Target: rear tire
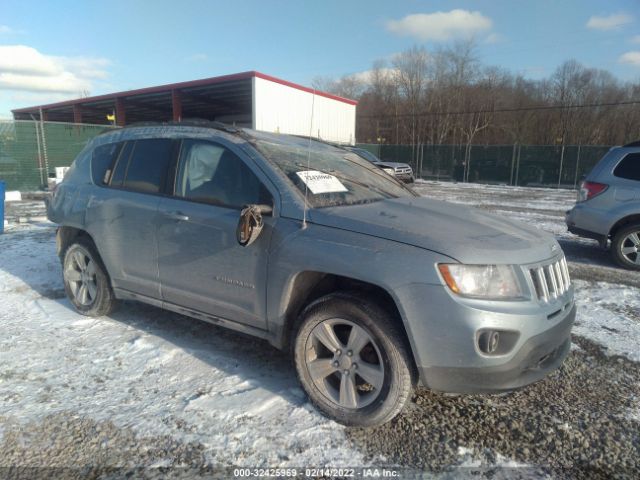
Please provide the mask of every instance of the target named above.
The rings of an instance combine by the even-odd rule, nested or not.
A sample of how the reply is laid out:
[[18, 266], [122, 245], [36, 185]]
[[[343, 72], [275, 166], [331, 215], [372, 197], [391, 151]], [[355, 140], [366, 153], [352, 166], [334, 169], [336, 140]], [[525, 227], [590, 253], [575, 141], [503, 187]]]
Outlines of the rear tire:
[[611, 251], [614, 260], [621, 266], [628, 269], [636, 270], [640, 270], [640, 224], [634, 224], [620, 230], [616, 233], [612, 240]]
[[116, 300], [111, 287], [109, 278], [98, 253], [92, 241], [84, 237], [81, 237], [68, 246], [63, 256], [63, 276], [65, 291], [69, 299], [79, 313], [89, 316], [96, 317], [107, 315], [112, 311], [116, 304]]
[[311, 304], [302, 312], [292, 347], [299, 380], [312, 402], [322, 413], [338, 422], [348, 426], [370, 427], [384, 424], [400, 413], [412, 392], [414, 382], [412, 363], [404, 336], [390, 314], [370, 300], [357, 294], [335, 293], [321, 298]]

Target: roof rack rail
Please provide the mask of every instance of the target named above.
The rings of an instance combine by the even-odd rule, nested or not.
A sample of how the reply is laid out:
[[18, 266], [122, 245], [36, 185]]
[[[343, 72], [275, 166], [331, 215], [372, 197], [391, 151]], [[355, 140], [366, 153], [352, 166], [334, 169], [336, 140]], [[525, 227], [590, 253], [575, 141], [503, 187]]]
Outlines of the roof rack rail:
[[623, 147], [640, 147], [640, 141], [637, 141], [633, 142], [623, 145]]
[[290, 136], [300, 138], [306, 140], [310, 139], [316, 142], [320, 143], [334, 147], [345, 149], [347, 147], [354, 147], [346, 143], [341, 143], [330, 141], [315, 137], [311, 137], [307, 135], [293, 134], [289, 134]]
[[191, 126], [209, 128], [235, 133], [242, 131], [239, 127], [221, 122], [197, 118], [188, 118], [178, 121], [153, 121], [135, 122], [124, 126], [123, 128], [151, 126]]

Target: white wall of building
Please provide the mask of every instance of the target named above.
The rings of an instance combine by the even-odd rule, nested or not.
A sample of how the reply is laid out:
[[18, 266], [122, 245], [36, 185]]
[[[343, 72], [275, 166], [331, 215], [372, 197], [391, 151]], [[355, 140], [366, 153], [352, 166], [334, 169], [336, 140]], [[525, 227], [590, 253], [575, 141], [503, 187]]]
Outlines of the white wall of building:
[[356, 105], [331, 98], [272, 81], [256, 76], [253, 80], [253, 128], [257, 130], [278, 133], [311, 136], [327, 141], [348, 144], [355, 144]]

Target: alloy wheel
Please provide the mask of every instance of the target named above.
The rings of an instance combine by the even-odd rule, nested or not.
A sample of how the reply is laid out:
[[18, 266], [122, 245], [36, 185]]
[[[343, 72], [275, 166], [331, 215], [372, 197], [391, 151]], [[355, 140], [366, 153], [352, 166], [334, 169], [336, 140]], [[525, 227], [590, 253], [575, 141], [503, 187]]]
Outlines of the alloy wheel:
[[88, 306], [93, 303], [97, 295], [97, 283], [95, 263], [88, 253], [78, 248], [71, 252], [67, 259], [64, 270], [64, 276], [68, 283], [71, 293], [76, 301], [83, 306]]
[[620, 250], [623, 257], [629, 262], [633, 264], [640, 265], [640, 231], [636, 231], [628, 234], [622, 241], [620, 245]]
[[312, 330], [306, 341], [305, 350], [305, 361], [307, 370], [315, 386], [331, 402], [347, 409], [359, 409], [371, 404], [380, 394], [384, 381], [384, 363], [378, 346], [370, 333], [362, 327], [350, 321], [342, 319], [329, 319], [321, 322]]

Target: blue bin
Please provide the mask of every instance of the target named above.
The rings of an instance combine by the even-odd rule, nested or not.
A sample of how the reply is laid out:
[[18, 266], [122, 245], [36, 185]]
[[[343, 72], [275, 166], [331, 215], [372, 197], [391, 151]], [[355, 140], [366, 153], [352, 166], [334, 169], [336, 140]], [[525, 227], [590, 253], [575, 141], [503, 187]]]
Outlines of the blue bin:
[[1, 235], [4, 231], [4, 216], [5, 186], [5, 182], [1, 180], [0, 181], [0, 233]]

